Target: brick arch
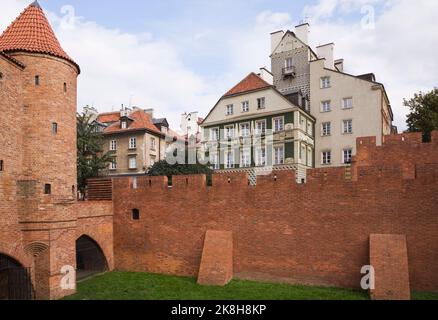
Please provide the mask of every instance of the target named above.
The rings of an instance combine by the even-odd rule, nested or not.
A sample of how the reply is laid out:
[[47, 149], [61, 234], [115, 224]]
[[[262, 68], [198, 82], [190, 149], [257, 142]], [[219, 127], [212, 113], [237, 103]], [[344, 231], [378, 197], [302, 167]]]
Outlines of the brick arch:
[[77, 278], [79, 279], [84, 278], [90, 275], [99, 273], [104, 272], [109, 270], [108, 260], [101, 245], [93, 238], [86, 234], [84, 234], [76, 239], [76, 256]]
[[41, 242], [33, 242], [25, 246], [24, 251], [27, 255], [34, 257], [37, 257], [46, 252], [49, 248], [50, 247], [46, 244]]

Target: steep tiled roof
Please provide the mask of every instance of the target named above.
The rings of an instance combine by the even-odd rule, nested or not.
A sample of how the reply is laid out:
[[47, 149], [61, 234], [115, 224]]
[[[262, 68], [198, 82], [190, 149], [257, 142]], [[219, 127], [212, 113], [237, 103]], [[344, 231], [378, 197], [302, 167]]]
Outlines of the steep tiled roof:
[[62, 48], [42, 9], [39, 5], [37, 1], [35, 1], [24, 10], [20, 15], [4, 32], [0, 37], [0, 51], [10, 52], [17, 51], [33, 52], [46, 54], [62, 58], [69, 61], [75, 65], [79, 72], [79, 67], [67, 54]]
[[104, 113], [98, 115], [97, 120], [98, 122], [103, 123], [111, 123], [118, 122], [120, 118], [120, 111], [116, 112]]
[[121, 129], [120, 123], [119, 121], [120, 117], [119, 115], [117, 121], [104, 130], [105, 135], [106, 134], [121, 133], [126, 132], [143, 130], [147, 130], [151, 132], [163, 135], [163, 133], [153, 124], [151, 116], [147, 113], [142, 110], [138, 110], [131, 113], [129, 117], [132, 121], [127, 129]]
[[225, 94], [224, 97], [243, 93], [262, 89], [272, 87], [272, 86], [254, 73], [252, 72], [244, 79], [234, 87]]

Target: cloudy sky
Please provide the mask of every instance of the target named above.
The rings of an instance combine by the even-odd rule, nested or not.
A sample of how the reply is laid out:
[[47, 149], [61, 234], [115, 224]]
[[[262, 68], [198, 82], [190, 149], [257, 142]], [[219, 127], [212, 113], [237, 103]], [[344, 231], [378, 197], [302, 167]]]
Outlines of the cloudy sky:
[[[185, 111], [198, 111], [205, 116], [220, 96], [250, 72], [269, 65], [270, 32], [293, 27], [304, 20], [311, 23], [310, 41], [313, 46], [335, 41], [335, 58], [344, 58], [346, 72], [357, 74], [375, 72], [378, 81], [385, 83], [395, 114], [395, 124], [404, 130], [406, 109], [402, 106], [402, 98], [412, 96], [414, 92], [429, 90], [438, 85], [438, 38], [436, 34], [436, 20], [438, 16], [438, 0], [332, 0], [296, 1], [284, 0], [123, 0], [40, 0], [65, 50], [80, 64], [82, 71], [79, 81], [79, 106], [92, 105], [103, 111], [118, 110], [122, 104], [155, 109], [157, 117], [166, 116], [173, 127], [179, 126], [180, 115]], [[32, 0], [0, 0], [0, 31], [4, 29]]]

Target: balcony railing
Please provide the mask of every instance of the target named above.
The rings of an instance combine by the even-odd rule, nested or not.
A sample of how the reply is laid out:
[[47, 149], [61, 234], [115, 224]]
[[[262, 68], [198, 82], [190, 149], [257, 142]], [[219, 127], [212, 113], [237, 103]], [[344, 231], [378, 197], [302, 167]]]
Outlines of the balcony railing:
[[284, 68], [283, 67], [282, 72], [283, 76], [288, 76], [295, 77], [296, 73], [296, 69], [295, 66], [289, 66]]

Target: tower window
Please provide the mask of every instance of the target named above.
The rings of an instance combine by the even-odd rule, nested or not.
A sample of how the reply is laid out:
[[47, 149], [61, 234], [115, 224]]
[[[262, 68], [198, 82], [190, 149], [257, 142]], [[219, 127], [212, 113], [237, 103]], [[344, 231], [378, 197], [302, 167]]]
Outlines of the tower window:
[[133, 209], [132, 212], [132, 219], [135, 220], [140, 220], [140, 211], [137, 209]]
[[67, 92], [67, 83], [64, 82], [63, 87], [64, 92]]
[[2, 72], [0, 72], [0, 80], [3, 80], [4, 76]]
[[44, 194], [46, 195], [50, 195], [51, 193], [51, 184], [45, 184], [44, 189]]
[[0, 160], [0, 171], [3, 171], [4, 170], [3, 165], [3, 160]]
[[58, 124], [55, 122], [53, 122], [52, 125], [52, 134], [57, 134], [58, 130]]
[[40, 85], [40, 77], [41, 76], [37, 75], [35, 77], [35, 85], [38, 86]]

